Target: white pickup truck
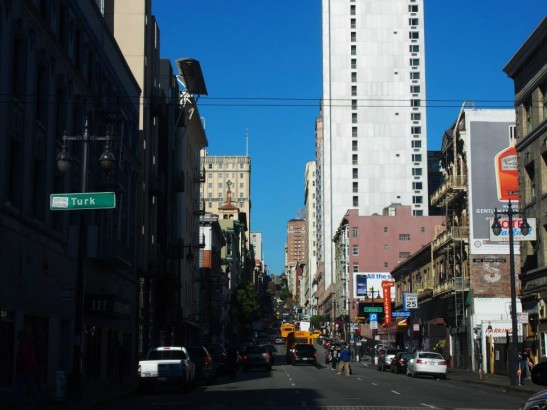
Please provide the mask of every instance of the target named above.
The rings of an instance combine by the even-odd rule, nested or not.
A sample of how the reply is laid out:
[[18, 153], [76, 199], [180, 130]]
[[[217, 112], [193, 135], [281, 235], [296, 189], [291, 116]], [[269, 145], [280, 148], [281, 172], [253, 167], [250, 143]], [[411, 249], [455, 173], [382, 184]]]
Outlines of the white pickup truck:
[[187, 391], [194, 385], [195, 379], [195, 366], [186, 348], [179, 346], [166, 346], [151, 349], [147, 354], [146, 359], [139, 361], [138, 366], [138, 385], [141, 390], [145, 390], [162, 384], [179, 386]]

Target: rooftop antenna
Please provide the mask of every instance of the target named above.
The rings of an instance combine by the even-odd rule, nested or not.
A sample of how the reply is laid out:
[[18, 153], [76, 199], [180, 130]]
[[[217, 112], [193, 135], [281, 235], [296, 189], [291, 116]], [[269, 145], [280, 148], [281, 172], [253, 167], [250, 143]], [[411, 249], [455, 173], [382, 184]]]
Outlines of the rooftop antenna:
[[249, 136], [248, 129], [246, 129], [246, 155], [248, 158], [248, 146]]

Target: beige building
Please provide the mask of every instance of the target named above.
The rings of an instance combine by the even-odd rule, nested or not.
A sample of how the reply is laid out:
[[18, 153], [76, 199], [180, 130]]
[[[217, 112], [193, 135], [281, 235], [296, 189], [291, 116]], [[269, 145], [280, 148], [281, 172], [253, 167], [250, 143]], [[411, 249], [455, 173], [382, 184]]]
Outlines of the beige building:
[[202, 164], [204, 168], [205, 180], [201, 187], [201, 195], [205, 205], [205, 209], [206, 213], [219, 214], [219, 207], [225, 203], [227, 190], [230, 189], [232, 197], [231, 200], [233, 204], [239, 208], [239, 212], [245, 213], [247, 222], [247, 235], [249, 235], [251, 218], [251, 160], [249, 156], [209, 156], [206, 150], [202, 150]]
[[305, 203], [305, 217], [306, 225], [305, 248], [306, 259], [301, 282], [301, 306], [306, 314], [313, 314], [317, 312], [318, 301], [317, 288], [317, 281], [314, 281], [317, 269], [317, 243], [316, 220], [316, 206], [317, 202], [316, 193], [316, 161], [310, 161], [306, 163], [305, 174], [305, 193], [304, 197]]

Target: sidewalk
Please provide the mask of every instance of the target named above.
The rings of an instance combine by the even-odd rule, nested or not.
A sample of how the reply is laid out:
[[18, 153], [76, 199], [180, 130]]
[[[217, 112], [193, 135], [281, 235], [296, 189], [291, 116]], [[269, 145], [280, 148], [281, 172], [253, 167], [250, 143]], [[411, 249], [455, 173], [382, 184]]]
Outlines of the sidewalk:
[[[448, 379], [461, 382], [478, 384], [491, 387], [501, 388], [507, 391], [516, 391], [529, 394], [531, 395], [537, 392], [547, 389], [547, 386], [537, 385], [527, 378], [522, 385], [511, 385], [509, 377], [510, 376], [494, 374], [482, 374], [482, 378], [479, 372], [462, 369], [448, 368]], [[371, 357], [365, 356], [364, 360], [361, 360], [360, 363], [365, 366], [372, 366], [372, 362]]]

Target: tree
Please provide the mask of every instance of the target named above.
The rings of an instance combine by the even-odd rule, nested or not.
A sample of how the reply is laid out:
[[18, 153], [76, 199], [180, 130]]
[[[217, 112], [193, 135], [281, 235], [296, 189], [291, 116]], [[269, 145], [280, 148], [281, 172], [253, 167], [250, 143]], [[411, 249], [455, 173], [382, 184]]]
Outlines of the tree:
[[249, 283], [244, 287], [237, 290], [236, 298], [238, 307], [238, 311], [241, 319], [244, 323], [249, 324], [255, 320], [259, 319], [259, 315], [260, 311], [258, 303], [258, 296], [253, 284]]

